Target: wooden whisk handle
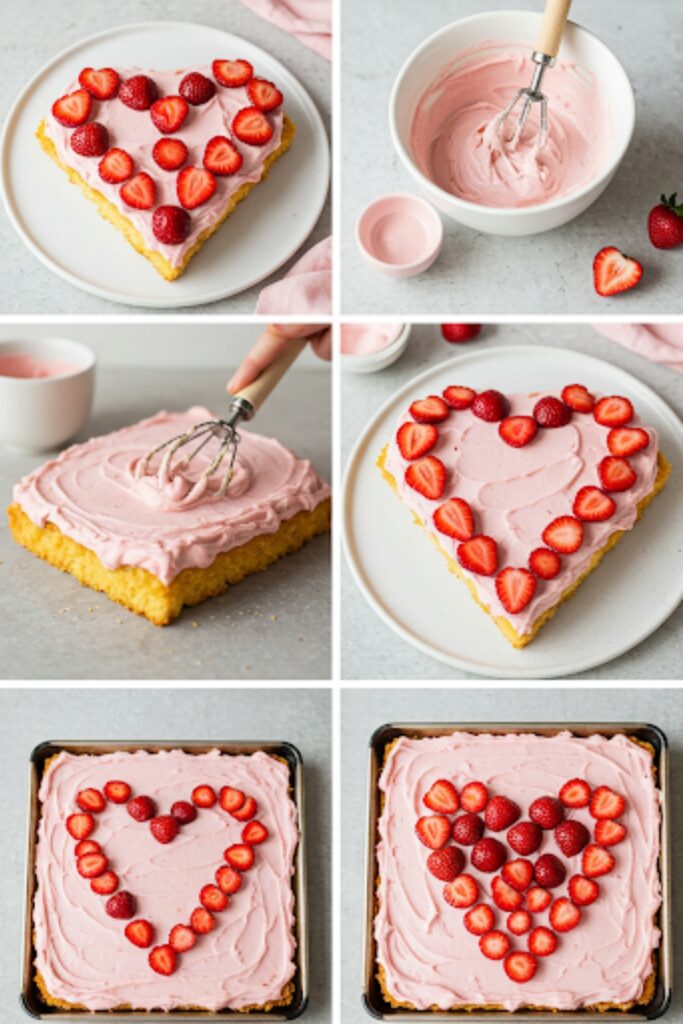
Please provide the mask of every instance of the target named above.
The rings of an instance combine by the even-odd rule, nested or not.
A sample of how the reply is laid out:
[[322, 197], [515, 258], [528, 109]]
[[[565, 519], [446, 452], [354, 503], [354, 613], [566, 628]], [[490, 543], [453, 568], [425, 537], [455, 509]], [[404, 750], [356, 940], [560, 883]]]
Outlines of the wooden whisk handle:
[[560, 47], [572, 0], [547, 0], [541, 26], [535, 48], [537, 52], [556, 58]]
[[274, 361], [253, 381], [239, 391], [235, 397], [243, 398], [253, 406], [254, 410], [258, 410], [307, 345], [307, 339], [294, 339], [288, 341], [286, 347]]

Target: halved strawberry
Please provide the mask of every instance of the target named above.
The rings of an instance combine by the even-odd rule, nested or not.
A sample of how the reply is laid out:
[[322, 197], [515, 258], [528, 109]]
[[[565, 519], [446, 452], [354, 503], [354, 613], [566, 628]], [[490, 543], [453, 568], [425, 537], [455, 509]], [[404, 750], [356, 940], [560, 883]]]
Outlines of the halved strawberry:
[[588, 806], [591, 796], [591, 788], [585, 780], [578, 778], [574, 778], [565, 783], [562, 787], [559, 793], [559, 799], [566, 807], [578, 808]]
[[537, 823], [528, 820], [518, 822], [509, 829], [507, 833], [507, 842], [515, 852], [519, 853], [526, 856], [538, 850], [543, 840], [543, 833], [541, 828]]
[[255, 858], [253, 847], [248, 844], [234, 844], [225, 850], [224, 856], [229, 865], [241, 872], [249, 870], [253, 866]]
[[525, 898], [525, 904], [532, 913], [539, 913], [546, 909], [552, 901], [551, 893], [545, 888], [538, 886], [533, 886], [526, 891]]
[[77, 863], [77, 869], [79, 874], [83, 877], [89, 879], [95, 878], [103, 874], [108, 869], [108, 859], [103, 853], [92, 853], [78, 858]]
[[219, 800], [221, 808], [228, 813], [233, 813], [243, 807], [246, 799], [244, 792], [236, 788], [228, 786], [225, 786], [220, 789]]
[[176, 189], [179, 201], [185, 209], [195, 209], [209, 200], [216, 191], [217, 184], [214, 175], [209, 171], [202, 167], [189, 166], [181, 170], [177, 178]]
[[120, 84], [118, 95], [119, 100], [125, 105], [137, 111], [148, 110], [158, 97], [159, 91], [155, 82], [147, 76], [138, 73]]
[[120, 891], [109, 897], [105, 905], [105, 910], [108, 915], [118, 920], [131, 920], [135, 915], [137, 903], [136, 899], [130, 892], [124, 891]]
[[528, 938], [528, 948], [530, 952], [536, 956], [547, 956], [552, 954], [557, 948], [557, 936], [553, 931], [544, 926], [537, 926], [530, 934]]
[[79, 126], [72, 132], [69, 143], [73, 150], [80, 155], [92, 158], [104, 156], [109, 146], [109, 134], [107, 129], [102, 123], [92, 121]]
[[154, 938], [154, 929], [149, 921], [142, 919], [130, 921], [123, 932], [130, 942], [140, 948], [148, 948], [151, 944]]
[[155, 947], [150, 953], [148, 959], [149, 965], [155, 972], [165, 976], [169, 976], [173, 974], [177, 968], [177, 961], [175, 952], [171, 946], [167, 944]]
[[52, 114], [59, 123], [67, 127], [75, 127], [85, 123], [90, 115], [92, 106], [92, 97], [86, 89], [80, 89], [57, 99], [52, 107]]
[[423, 803], [432, 811], [443, 814], [450, 814], [454, 813], [458, 810], [460, 805], [457, 790], [449, 780], [444, 779], [440, 779], [433, 783], [423, 798]]
[[532, 441], [538, 431], [538, 425], [536, 421], [533, 417], [520, 415], [507, 417], [500, 422], [498, 430], [500, 436], [510, 447], [519, 448], [525, 446]]
[[538, 966], [537, 961], [531, 953], [520, 951], [516, 951], [509, 954], [504, 962], [504, 968], [509, 978], [514, 982], [522, 984], [531, 980], [534, 976]]
[[215, 928], [216, 924], [216, 919], [212, 913], [204, 907], [201, 906], [194, 909], [190, 918], [190, 924], [195, 933], [200, 934], [207, 934]]
[[177, 836], [180, 827], [177, 819], [171, 815], [161, 815], [150, 820], [149, 826], [152, 834], [159, 843], [164, 845], [170, 843]]
[[177, 96], [166, 96], [155, 101], [150, 108], [150, 116], [157, 129], [164, 134], [172, 134], [180, 129], [186, 119], [189, 112], [189, 105], [183, 97]]
[[532, 551], [529, 558], [529, 569], [538, 577], [545, 580], [551, 579], [557, 576], [561, 570], [562, 564], [560, 557], [555, 551], [540, 546]]
[[214, 82], [199, 72], [191, 72], [184, 76], [180, 83], [178, 90], [180, 95], [192, 105], [196, 106], [203, 105], [211, 100], [217, 91]]
[[253, 67], [247, 60], [241, 59], [235, 60], [214, 60], [212, 64], [212, 69], [215, 79], [223, 86], [232, 88], [239, 87], [246, 85], [253, 76]]
[[470, 856], [472, 866], [481, 872], [492, 873], [498, 870], [503, 864], [507, 857], [507, 851], [503, 843], [493, 837], [487, 836], [478, 840], [472, 848]]
[[154, 205], [156, 197], [156, 188], [154, 180], [145, 172], [139, 172], [122, 186], [120, 190], [120, 195], [125, 204], [133, 208], [144, 210], [149, 209]]
[[108, 870], [98, 876], [95, 876], [90, 883], [92, 891], [99, 895], [110, 895], [117, 890], [119, 883], [119, 879], [115, 872]]
[[531, 862], [523, 858], [519, 858], [508, 862], [503, 866], [501, 873], [505, 881], [514, 888], [521, 892], [527, 889], [532, 881], [534, 876], [534, 870]]
[[273, 135], [274, 129], [264, 113], [254, 107], [246, 107], [239, 110], [232, 123], [232, 132], [240, 141], [253, 146], [262, 146], [269, 142]]
[[510, 885], [500, 876], [495, 876], [492, 881], [491, 885], [492, 897], [495, 904], [501, 909], [505, 911], [515, 911], [521, 907], [523, 900], [523, 896], [517, 889]]
[[450, 413], [449, 407], [442, 397], [432, 395], [424, 399], [414, 401], [411, 405], [409, 411], [415, 421], [419, 423], [430, 423], [432, 424], [442, 422], [447, 419]]
[[564, 388], [561, 395], [563, 403], [575, 411], [586, 413], [590, 412], [594, 409], [595, 400], [592, 394], [590, 394], [585, 386], [578, 384], [571, 384]]
[[449, 499], [434, 512], [433, 519], [436, 528], [442, 533], [450, 537], [463, 541], [469, 540], [474, 534], [474, 520], [470, 506], [464, 499], [455, 497]]
[[203, 159], [203, 166], [215, 175], [224, 176], [234, 175], [243, 165], [243, 156], [231, 139], [224, 136], [215, 136], [210, 139], [205, 148]]
[[118, 780], [113, 780], [107, 782], [104, 788], [105, 795], [110, 802], [118, 804], [122, 804], [127, 803], [131, 796], [131, 787], [125, 782]]
[[615, 792], [610, 788], [606, 786], [599, 786], [593, 793], [591, 800], [589, 809], [592, 816], [597, 819], [615, 819], [621, 816], [625, 809], [625, 801], [623, 796]]
[[148, 821], [156, 815], [156, 804], [149, 796], [143, 795], [139, 795], [130, 800], [127, 806], [127, 813], [138, 822]]
[[456, 908], [467, 908], [473, 906], [477, 901], [479, 894], [479, 888], [475, 879], [471, 875], [461, 874], [454, 880], [448, 883], [444, 886], [443, 895], [447, 903]]
[[458, 546], [457, 553], [458, 560], [465, 569], [481, 575], [490, 576], [497, 572], [498, 564], [498, 555], [496, 542], [490, 537], [486, 535], [476, 535]]
[[572, 902], [579, 906], [586, 906], [592, 904], [599, 897], [600, 891], [598, 883], [593, 880], [577, 874], [571, 877], [568, 884], [568, 891]]
[[252, 846], [261, 844], [269, 838], [269, 832], [267, 827], [257, 820], [252, 820], [246, 824], [241, 834], [241, 841]]
[[231, 895], [238, 891], [242, 882], [242, 876], [238, 871], [228, 865], [225, 865], [217, 869], [215, 876], [216, 882], [220, 890], [228, 895]]
[[81, 810], [95, 814], [101, 812], [106, 807], [106, 801], [102, 792], [93, 788], [89, 788], [80, 791], [77, 795], [76, 802]]
[[77, 858], [92, 853], [102, 853], [100, 844], [92, 840], [85, 839], [78, 842], [74, 849], [74, 853]]
[[577, 926], [581, 919], [581, 909], [565, 897], [559, 897], [553, 904], [550, 911], [549, 918], [550, 923], [556, 932], [566, 932], [571, 930]]
[[594, 283], [595, 289], [601, 296], [612, 296], [632, 288], [641, 280], [643, 273], [643, 267], [638, 261], [627, 256], [616, 247], [611, 246], [602, 248], [596, 255], [593, 263]]
[[175, 952], [182, 953], [189, 951], [196, 944], [197, 938], [197, 934], [189, 925], [177, 924], [169, 932], [168, 943]]
[[497, 930], [493, 930], [482, 936], [479, 942], [479, 946], [481, 951], [488, 959], [497, 960], [503, 959], [509, 951], [510, 947], [510, 940], [506, 934]]
[[130, 155], [124, 150], [116, 147], [112, 147], [106, 152], [98, 167], [99, 174], [102, 179], [110, 183], [116, 184], [124, 182], [133, 175], [134, 163]]
[[543, 531], [542, 538], [546, 545], [556, 551], [565, 554], [575, 553], [581, 546], [583, 542], [583, 523], [573, 516], [560, 516], [551, 522]]
[[249, 796], [245, 800], [242, 806], [234, 810], [230, 811], [232, 817], [239, 821], [248, 821], [254, 817], [258, 809], [257, 803], [253, 797]]
[[611, 427], [623, 426], [630, 422], [634, 414], [633, 406], [629, 399], [622, 396], [609, 396], [600, 399], [594, 407], [594, 418], [600, 425]]
[[451, 835], [451, 824], [449, 820], [445, 815], [438, 814], [419, 817], [415, 827], [416, 833], [423, 844], [433, 850], [438, 850], [445, 846]]
[[156, 163], [163, 169], [169, 171], [176, 170], [182, 166], [188, 157], [188, 149], [185, 143], [181, 139], [163, 137], [157, 140], [152, 151], [152, 156]]
[[199, 896], [200, 903], [208, 910], [215, 912], [220, 912], [226, 909], [229, 903], [228, 896], [216, 885], [209, 884], [202, 887]]
[[632, 427], [617, 427], [610, 430], [606, 441], [611, 455], [627, 457], [647, 448], [650, 442], [650, 435], [645, 429]]
[[627, 833], [626, 827], [620, 822], [608, 819], [596, 821], [594, 833], [596, 843], [601, 846], [613, 846], [618, 844], [623, 841]]
[[451, 385], [446, 388], [443, 392], [443, 397], [451, 409], [462, 410], [470, 407], [476, 397], [477, 393], [474, 389], [465, 386]]
[[506, 924], [509, 931], [513, 934], [518, 936], [527, 933], [531, 927], [532, 923], [532, 916], [527, 910], [517, 910], [508, 915]]
[[396, 438], [399, 449], [403, 458], [410, 461], [420, 458], [433, 448], [439, 437], [436, 427], [430, 424], [419, 424], [408, 420], [399, 427]]
[[615, 859], [609, 850], [601, 846], [595, 844], [591, 844], [584, 849], [582, 860], [582, 871], [585, 876], [589, 878], [595, 878], [609, 873], [613, 870], [615, 863]]
[[199, 785], [193, 791], [191, 796], [193, 804], [201, 808], [209, 808], [215, 805], [217, 798], [214, 789], [207, 785]]
[[284, 99], [282, 92], [271, 82], [267, 80], [258, 78], [254, 78], [248, 83], [247, 92], [253, 106], [264, 112], [269, 112], [274, 110], [281, 105]]
[[554, 396], [545, 396], [537, 401], [532, 412], [538, 425], [546, 429], [555, 429], [560, 428], [567, 424], [570, 420], [572, 415], [572, 410], [564, 403]]
[[463, 871], [465, 864], [465, 855], [461, 849], [451, 845], [432, 852], [427, 859], [427, 867], [432, 875], [442, 881], [448, 882], [452, 881]]
[[69, 816], [66, 821], [66, 826], [67, 830], [72, 837], [77, 840], [86, 839], [92, 832], [95, 826], [95, 820], [90, 813], [77, 813]]
[[405, 480], [408, 485], [429, 500], [438, 500], [443, 496], [446, 482], [446, 470], [442, 461], [434, 456], [425, 456], [415, 461], [408, 466], [405, 473]]
[[464, 916], [464, 924], [468, 931], [475, 935], [484, 935], [489, 932], [493, 927], [495, 919], [493, 911], [487, 904], [481, 903], [472, 907]]
[[98, 100], [103, 101], [109, 99], [117, 93], [120, 79], [118, 73], [113, 69], [108, 67], [100, 69], [88, 67], [81, 71], [79, 77], [79, 84]]
[[508, 828], [518, 820], [521, 814], [521, 810], [518, 804], [506, 797], [497, 795], [490, 800], [487, 805], [484, 817], [486, 827], [491, 831], [497, 832]]
[[616, 509], [616, 504], [613, 499], [599, 488], [594, 486], [584, 486], [576, 494], [573, 505], [574, 516], [582, 520], [591, 522], [596, 521], [604, 521], [610, 518]]
[[489, 796], [487, 787], [482, 783], [478, 781], [473, 781], [466, 784], [463, 788], [460, 794], [460, 805], [463, 810], [472, 813], [478, 813], [484, 810], [488, 802]]
[[516, 614], [523, 610], [533, 597], [536, 589], [536, 578], [527, 568], [511, 567], [507, 566], [496, 576], [495, 586], [498, 597], [508, 612]]

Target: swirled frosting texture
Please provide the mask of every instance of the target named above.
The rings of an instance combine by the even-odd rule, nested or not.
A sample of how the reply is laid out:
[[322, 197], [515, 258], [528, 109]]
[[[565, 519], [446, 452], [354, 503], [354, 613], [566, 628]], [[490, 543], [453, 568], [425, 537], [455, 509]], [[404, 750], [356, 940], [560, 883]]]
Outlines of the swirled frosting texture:
[[[314, 509], [331, 491], [308, 461], [300, 460], [277, 441], [241, 429], [233, 483], [221, 499], [209, 488], [201, 500], [185, 507], [181, 496], [187, 484], [184, 474], [160, 487], [153, 476], [136, 479], [136, 465], [151, 449], [203, 421], [217, 418], [204, 407], [193, 407], [182, 413], [161, 412], [134, 425], [74, 446], [22, 479], [14, 488], [14, 499], [37, 526], [53, 523], [61, 532], [94, 552], [106, 568], [113, 570], [125, 565], [143, 567], [168, 585], [184, 568], [207, 568], [219, 554], [247, 543], [258, 535], [276, 532], [282, 523], [301, 511]], [[205, 466], [217, 448], [209, 446], [198, 456], [196, 472]]]
[[[96, 1010], [110, 1010], [125, 1003], [146, 1010], [192, 1005], [209, 1009], [239, 1008], [278, 999], [295, 972], [294, 903], [292, 886], [293, 860], [298, 838], [297, 812], [289, 794], [288, 766], [262, 753], [229, 757], [216, 750], [198, 756], [175, 750], [151, 754], [143, 751], [92, 756], [59, 755], [42, 780], [39, 794], [42, 810], [36, 856], [37, 889], [34, 906], [35, 962], [52, 996]], [[178, 971], [168, 978], [157, 974], [148, 966], [147, 952], [134, 946], [124, 935], [125, 922], [107, 916], [104, 899], [91, 892], [89, 883], [76, 872], [73, 842], [64, 825], [80, 788], [101, 788], [110, 779], [126, 780], [137, 794], [150, 795], [164, 814], [176, 800], [188, 800], [195, 785], [234, 786], [254, 796], [259, 806], [258, 817], [270, 831], [269, 839], [258, 847], [255, 863], [212, 932], [201, 936], [194, 948], [181, 956]], [[203, 885], [212, 882], [228, 845], [238, 841], [243, 826], [217, 807], [200, 810], [195, 821], [184, 827], [172, 842], [164, 847], [153, 838], [147, 823], [134, 822], [123, 806], [109, 804], [98, 817], [94, 834], [121, 880], [121, 887], [137, 896], [137, 917], [148, 919], [156, 928], [155, 943], [164, 942], [173, 925], [187, 922]]]
[[[653, 781], [651, 756], [625, 736], [577, 738], [563, 731], [550, 739], [529, 734], [496, 736], [459, 733], [437, 738], [415, 739], [401, 737], [389, 755], [379, 783], [386, 803], [378, 827], [379, 910], [374, 923], [378, 962], [385, 968], [388, 993], [423, 1010], [435, 1005], [444, 1010], [455, 1005], [499, 1004], [512, 1011], [524, 1004], [570, 1010], [604, 1001], [622, 1003], [638, 998], [652, 969], [651, 956], [660, 939], [653, 918], [661, 903], [657, 863], [659, 851], [659, 795]], [[421, 800], [433, 782], [441, 777], [451, 780], [458, 790], [469, 780], [483, 781], [493, 794], [509, 796], [525, 810], [536, 797], [558, 792], [563, 782], [574, 777], [585, 778], [592, 787], [604, 784], [625, 795], [627, 807], [622, 819], [628, 830], [627, 838], [614, 849], [616, 865], [612, 873], [599, 879], [601, 894], [598, 901], [585, 909], [579, 927], [562, 935], [555, 954], [541, 960], [535, 977], [523, 986], [509, 980], [501, 963], [486, 959], [463, 923], [464, 912], [449, 906], [442, 897], [443, 884], [426, 870], [427, 851], [414, 835], [415, 821], [425, 811]], [[491, 876], [473, 870], [468, 860], [467, 872], [475, 876], [490, 899]], [[558, 852], [551, 832], [545, 832], [540, 852]], [[570, 812], [593, 830], [591, 817], [584, 809]], [[573, 873], [580, 870], [580, 856], [564, 859]], [[547, 912], [535, 915], [536, 923], [547, 924]], [[497, 911], [497, 927], [505, 923], [503, 912]], [[526, 948], [523, 939], [512, 947]]]
[[[453, 412], [445, 422], [438, 425], [439, 439], [432, 451], [447, 467], [447, 483], [443, 498], [436, 502], [428, 500], [406, 484], [404, 477], [408, 462], [403, 459], [394, 436], [389, 447], [387, 469], [393, 474], [402, 500], [415, 512], [448, 555], [457, 561], [458, 541], [439, 533], [433, 523], [433, 513], [440, 503], [455, 495], [465, 499], [472, 508], [477, 533], [490, 535], [498, 545], [499, 566], [527, 567], [530, 552], [543, 545], [542, 532], [557, 516], [572, 515], [573, 498], [582, 486], [600, 486], [597, 465], [608, 454], [607, 439], [609, 428], [599, 425], [591, 414], [574, 413], [567, 427], [540, 430], [527, 446], [515, 450], [500, 438], [497, 424], [478, 419], [469, 409]], [[631, 529], [637, 520], [637, 504], [652, 490], [657, 474], [658, 432], [647, 427], [651, 440], [647, 449], [629, 458], [638, 480], [628, 491], [612, 494], [617, 506], [614, 515], [604, 522], [584, 523], [584, 542], [576, 553], [562, 556], [562, 571], [553, 580], [539, 580], [532, 600], [516, 615], [507, 611], [496, 594], [495, 576], [487, 577], [462, 570], [493, 615], [506, 617], [520, 635], [527, 633], [536, 619], [556, 604], [564, 591], [587, 569], [594, 554], [603, 547], [614, 532]], [[511, 415], [530, 415], [541, 394], [508, 396]], [[407, 410], [398, 423], [413, 420]], [[632, 425], [643, 425], [636, 415]]]
[[538, 147], [539, 111], [534, 107], [517, 147], [509, 142], [520, 105], [512, 112], [509, 131], [500, 131], [499, 118], [520, 88], [530, 85], [534, 67], [528, 51], [515, 44], [487, 42], [462, 53], [455, 61], [443, 68], [418, 104], [411, 130], [411, 148], [419, 169], [440, 188], [460, 198], [483, 206], [504, 207], [534, 206], [571, 194], [595, 179], [606, 162], [611, 137], [610, 120], [592, 73], [562, 60], [546, 72], [542, 87], [548, 99], [549, 130], [546, 145]]
[[[153, 209], [164, 204], [179, 205], [175, 182], [180, 171], [165, 171], [152, 158], [153, 145], [163, 136], [153, 123], [149, 110], [139, 111], [129, 107], [116, 97], [103, 101], [93, 100], [90, 121], [97, 121], [108, 129], [110, 146], [124, 149], [133, 159], [136, 172], [147, 172], [156, 183], [156, 200], [152, 210], [138, 210], [126, 205], [120, 197], [120, 186], [103, 181], [98, 172], [99, 159], [81, 156], [70, 147], [70, 139], [73, 129], [61, 125], [50, 112], [46, 119], [46, 133], [55, 145], [60, 160], [68, 166], [75, 168], [86, 183], [106, 197], [139, 231], [149, 249], [161, 253], [174, 268], [179, 266], [200, 235], [220, 219], [235, 192], [245, 183], [260, 181], [265, 159], [280, 146], [283, 117], [281, 109], [266, 115], [274, 128], [273, 138], [263, 146], [248, 145], [235, 138], [230, 130], [234, 117], [241, 108], [252, 106], [245, 87], [227, 88], [217, 85], [214, 98], [199, 106], [190, 105], [187, 117], [180, 129], [171, 136], [182, 140], [188, 148], [188, 158], [183, 166], [202, 166], [205, 147], [211, 138], [218, 135], [230, 137], [243, 157], [243, 165], [235, 175], [216, 177], [217, 187], [211, 199], [190, 212], [191, 232], [180, 245], [167, 245], [158, 240], [152, 230]], [[153, 79], [159, 89], [159, 97], [177, 95], [180, 83], [189, 70], [196, 71], [214, 81], [211, 66], [173, 71], [150, 71], [136, 67], [116, 69], [122, 81], [139, 74], [144, 74]], [[76, 80], [67, 87], [65, 94], [80, 89]]]

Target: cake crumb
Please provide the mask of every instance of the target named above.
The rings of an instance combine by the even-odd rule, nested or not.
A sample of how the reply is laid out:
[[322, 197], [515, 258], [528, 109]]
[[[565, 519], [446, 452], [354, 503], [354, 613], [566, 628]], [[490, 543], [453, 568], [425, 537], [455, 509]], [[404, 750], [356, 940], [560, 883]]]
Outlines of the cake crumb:
[[276, 615], [271, 615], [269, 620], [275, 622], [278, 621], [278, 616]]
[[198, 628], [199, 624], [198, 622], [193, 620], [190, 625], [194, 628]]

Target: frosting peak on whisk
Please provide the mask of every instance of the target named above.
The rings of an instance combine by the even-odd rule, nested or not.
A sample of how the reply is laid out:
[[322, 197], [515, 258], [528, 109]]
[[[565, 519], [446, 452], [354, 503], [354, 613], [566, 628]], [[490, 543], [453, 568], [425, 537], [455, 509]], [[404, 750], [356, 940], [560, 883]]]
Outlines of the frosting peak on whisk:
[[190, 465], [187, 458], [176, 457], [171, 463], [158, 456], [149, 465], [144, 458], [135, 459], [130, 467], [132, 481], [131, 485], [136, 495], [149, 506], [167, 512], [177, 511], [222, 498], [234, 499], [245, 494], [251, 486], [252, 474], [247, 461], [238, 455], [232, 468], [226, 494], [222, 494], [223, 474], [219, 473], [205, 477], [204, 472], [211, 462], [211, 457], [199, 455]]

